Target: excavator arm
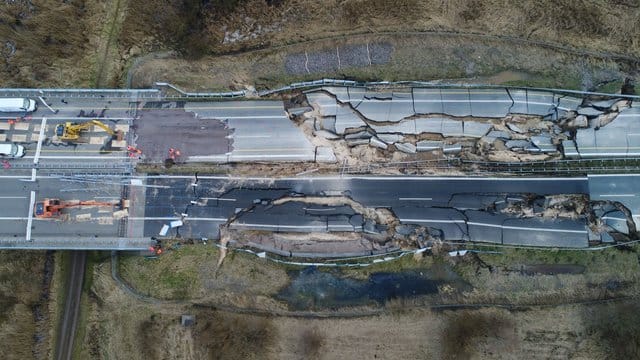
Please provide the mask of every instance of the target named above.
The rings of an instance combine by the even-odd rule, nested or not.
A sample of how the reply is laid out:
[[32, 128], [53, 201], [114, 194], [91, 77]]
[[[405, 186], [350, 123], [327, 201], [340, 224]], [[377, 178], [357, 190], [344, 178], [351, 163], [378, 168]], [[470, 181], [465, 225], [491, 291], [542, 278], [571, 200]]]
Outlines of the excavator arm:
[[109, 127], [105, 124], [97, 120], [91, 120], [91, 122], [90, 123], [95, 125], [99, 127], [112, 136], [116, 135], [116, 132]]
[[117, 131], [112, 130], [109, 126], [95, 119], [90, 121], [79, 123], [66, 122], [63, 124], [58, 124], [55, 129], [56, 136], [62, 141], [66, 141], [79, 142], [80, 140], [81, 133], [90, 129], [94, 125], [100, 128], [106, 132], [113, 137], [117, 137], [118, 141], [122, 139], [123, 135], [121, 131]]
[[59, 199], [51, 199], [47, 198], [35, 204], [34, 209], [34, 216], [37, 218], [55, 218], [60, 216], [63, 209], [85, 206], [108, 207], [119, 207], [124, 209], [129, 207], [129, 201], [125, 199], [122, 199], [116, 202], [103, 202], [91, 200], [87, 201], [63, 201]]

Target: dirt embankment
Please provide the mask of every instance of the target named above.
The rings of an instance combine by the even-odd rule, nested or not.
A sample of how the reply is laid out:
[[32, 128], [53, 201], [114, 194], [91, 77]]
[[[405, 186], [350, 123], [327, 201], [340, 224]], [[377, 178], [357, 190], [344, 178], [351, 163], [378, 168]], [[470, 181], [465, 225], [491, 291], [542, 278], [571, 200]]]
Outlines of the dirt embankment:
[[[453, 2], [405, 0], [387, 1], [365, 1], [359, 0], [314, 2], [307, 0], [269, 1], [255, 0], [237, 4], [233, 11], [224, 13], [207, 8], [202, 9], [203, 21], [199, 30], [206, 42], [198, 51], [204, 57], [196, 61], [186, 60], [179, 56], [161, 59], [154, 59], [133, 69], [132, 85], [147, 86], [155, 81], [164, 80], [192, 89], [222, 89], [256, 85], [260, 87], [273, 87], [296, 81], [325, 77], [352, 78], [363, 80], [417, 80], [472, 78], [474, 82], [480, 81], [616, 91], [625, 77], [637, 77], [635, 71], [640, 48], [635, 24], [640, 20], [638, 5], [632, 2], [619, 2], [613, 5], [603, 0], [520, 3], [505, 4], [499, 1], [458, 0]], [[382, 57], [382, 62], [376, 64], [376, 47], [381, 44], [393, 46], [390, 57]], [[291, 62], [297, 58], [301, 60], [298, 65], [301, 73], [291, 72]], [[212, 78], [198, 77], [202, 72], [210, 74]], [[614, 57], [599, 52], [623, 54]], [[245, 52], [254, 49], [265, 49], [257, 52]], [[455, 36], [460, 33], [473, 35]]]
[[[208, 89], [250, 85], [272, 86], [308, 77], [288, 74], [282, 61], [289, 55], [301, 55], [314, 59], [313, 52], [333, 54], [340, 43], [356, 50], [371, 42], [373, 53], [381, 37], [390, 37], [394, 50], [388, 65], [336, 69], [306, 75], [314, 78], [326, 76], [358, 78], [364, 80], [431, 79], [477, 77], [496, 82], [512, 81], [539, 85], [595, 88], [614, 81], [609, 90], [614, 91], [625, 76], [633, 77], [640, 50], [639, 31], [640, 5], [633, 1], [610, 2], [603, 0], [522, 2], [505, 5], [502, 1], [459, 0], [446, 2], [438, 1], [396, 0], [392, 1], [334, 0], [319, 2], [307, 0], [249, 1], [220, 0], [211, 2], [150, 0], [146, 2], [108, 1], [68, 1], [61, 5], [53, 0], [11, 1], [0, 9], [0, 73], [6, 86], [41, 87], [123, 86], [133, 59], [150, 53], [179, 54], [163, 60], [151, 57], [134, 70], [133, 86], [146, 86], [156, 80], [167, 80], [192, 89]], [[266, 51], [227, 58], [218, 56], [259, 48]], [[350, 53], [345, 53], [341, 60], [350, 64]], [[622, 56], [599, 55], [594, 52], [618, 53]], [[477, 34], [451, 38], [451, 33]], [[423, 54], [432, 54], [426, 64]], [[301, 44], [288, 48], [279, 48], [291, 44]], [[348, 36], [364, 33], [357, 39]], [[577, 54], [567, 49], [582, 49]]]

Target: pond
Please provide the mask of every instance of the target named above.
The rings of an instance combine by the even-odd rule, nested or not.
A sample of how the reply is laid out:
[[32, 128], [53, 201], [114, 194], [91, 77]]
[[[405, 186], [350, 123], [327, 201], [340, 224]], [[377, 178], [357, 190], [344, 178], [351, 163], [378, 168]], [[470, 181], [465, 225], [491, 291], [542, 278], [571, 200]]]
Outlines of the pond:
[[290, 308], [297, 310], [306, 310], [328, 308], [333, 309], [343, 307], [373, 304], [384, 305], [388, 300], [400, 298], [409, 298], [424, 295], [437, 294], [440, 285], [447, 284], [458, 290], [465, 290], [471, 287], [463, 281], [452, 271], [438, 271], [437, 275], [430, 269], [419, 269], [400, 272], [384, 272], [372, 273], [367, 280], [359, 280], [348, 277], [338, 270], [321, 271], [314, 267], [308, 267], [300, 271], [289, 272], [292, 282], [278, 293], [277, 298], [286, 301]]

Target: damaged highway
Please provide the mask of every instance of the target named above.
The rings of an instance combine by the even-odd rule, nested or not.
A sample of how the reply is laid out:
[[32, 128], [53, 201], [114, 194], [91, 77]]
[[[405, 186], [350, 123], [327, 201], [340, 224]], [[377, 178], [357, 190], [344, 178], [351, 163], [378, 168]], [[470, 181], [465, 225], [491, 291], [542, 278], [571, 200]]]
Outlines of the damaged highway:
[[[639, 209], [633, 204], [620, 202], [615, 193], [603, 194], [616, 187], [603, 188], [602, 178], [483, 178], [401, 177], [320, 177], [268, 179], [264, 178], [192, 177], [157, 176], [148, 178], [145, 215], [151, 220], [144, 222], [144, 236], [180, 237], [186, 239], [223, 239], [226, 246], [251, 248], [286, 257], [313, 258], [332, 258], [375, 255], [432, 247], [442, 243], [454, 244], [481, 243], [503, 246], [562, 248], [586, 248], [626, 242], [638, 239], [635, 220]], [[176, 219], [181, 223], [163, 234], [157, 232]], [[634, 177], [625, 179], [633, 187]]]

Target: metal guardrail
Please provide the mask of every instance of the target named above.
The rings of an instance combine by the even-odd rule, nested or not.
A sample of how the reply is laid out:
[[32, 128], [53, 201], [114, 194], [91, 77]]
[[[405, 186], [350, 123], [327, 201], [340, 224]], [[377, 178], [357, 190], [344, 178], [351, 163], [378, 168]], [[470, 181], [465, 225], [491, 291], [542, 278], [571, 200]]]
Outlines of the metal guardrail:
[[49, 96], [56, 97], [81, 98], [128, 98], [137, 97], [147, 99], [160, 99], [162, 95], [161, 91], [157, 89], [138, 89], [134, 90], [120, 89], [34, 89], [17, 88], [13, 89], [0, 89], [0, 97], [36, 97], [41, 96], [45, 97]]
[[253, 92], [246, 91], [214, 92], [187, 92], [169, 83], [163, 82], [154, 83], [156, 87], [172, 89], [177, 92], [180, 96], [171, 96], [164, 94], [163, 98], [197, 98], [201, 99], [212, 98], [240, 98], [252, 95], [259, 97], [263, 97], [294, 90], [306, 89], [324, 86], [358, 87], [362, 88], [385, 87], [405, 87], [428, 88], [471, 89], [507, 89], [536, 91], [567, 95], [577, 95], [582, 97], [589, 96], [596, 96], [616, 98], [623, 98], [633, 100], [640, 100], [640, 96], [634, 95], [610, 94], [575, 90], [531, 87], [498, 85], [482, 84], [456, 84], [436, 82], [414, 81], [403, 81], [391, 82], [387, 81], [371, 82], [360, 82], [352, 80], [328, 79], [321, 79], [317, 80], [292, 83], [289, 85], [274, 89], [270, 89]]
[[455, 84], [434, 82], [412, 81], [406, 81], [390, 82], [386, 81], [376, 82], [360, 82], [349, 80], [325, 79], [295, 83], [276, 89], [259, 91], [258, 96], [267, 96], [277, 93], [299, 89], [330, 85], [331, 86], [343, 86], [367, 88], [372, 87], [387, 86], [391, 87], [396, 86], [428, 88], [446, 88], [469, 89], [478, 89], [482, 88], [495, 89], [499, 88], [503, 89], [526, 90], [547, 92], [567, 95], [596, 96], [623, 98], [634, 100], [639, 100], [640, 96], [634, 95], [610, 94], [575, 90], [529, 87], [481, 84]]
[[225, 92], [187, 92], [169, 83], [163, 82], [157, 82], [153, 85], [160, 88], [168, 88], [173, 90], [180, 94], [178, 97], [194, 98], [230, 98], [245, 97], [249, 93], [244, 90], [239, 91]]
[[[153, 89], [27, 89], [23, 88], [9, 89], [0, 89], [0, 96], [27, 97], [48, 96], [78, 98], [131, 98], [132, 102], [142, 99], [170, 100], [179, 99], [219, 99], [246, 98], [251, 96], [262, 97], [289, 91], [324, 86], [343, 86], [367, 88], [378, 87], [401, 87], [474, 89], [512, 89], [537, 91], [568, 95], [613, 97], [634, 100], [640, 100], [640, 96], [632, 95], [610, 94], [575, 90], [497, 85], [479, 84], [458, 84], [418, 81], [404, 81], [390, 82], [386, 81], [374, 82], [360, 82], [352, 80], [328, 79], [320, 79], [311, 81], [293, 83], [276, 89], [270, 89], [254, 92], [245, 90], [222, 92], [187, 92], [167, 82], [156, 82]], [[177, 95], [169, 95], [162, 89], [168, 89], [177, 93]]]

